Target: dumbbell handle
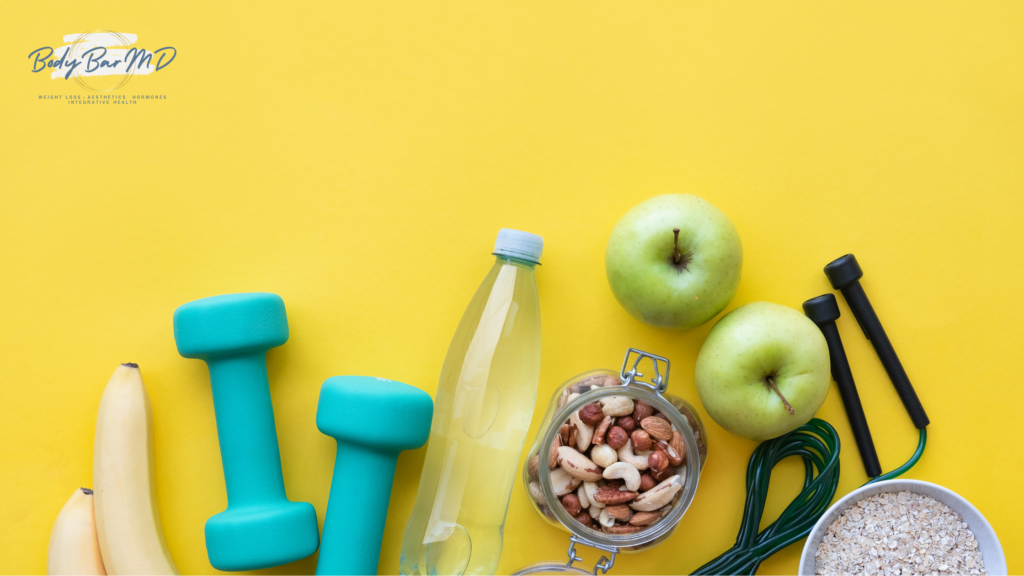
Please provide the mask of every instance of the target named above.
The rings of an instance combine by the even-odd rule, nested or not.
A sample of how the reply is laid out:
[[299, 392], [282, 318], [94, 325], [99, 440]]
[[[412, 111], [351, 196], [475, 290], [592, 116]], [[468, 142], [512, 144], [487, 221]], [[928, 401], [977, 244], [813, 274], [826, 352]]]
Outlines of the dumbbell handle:
[[229, 505], [241, 506], [265, 502], [271, 499], [286, 499], [264, 350], [246, 354], [207, 360], [210, 373], [217, 428]]
[[843, 294], [866, 336], [870, 340], [878, 355], [915, 427], [919, 429], [924, 428], [929, 424], [929, 419], [892, 345], [859, 281], [855, 281], [841, 288]]
[[316, 574], [376, 574], [397, 459], [400, 453], [339, 441], [327, 512], [325, 519]]

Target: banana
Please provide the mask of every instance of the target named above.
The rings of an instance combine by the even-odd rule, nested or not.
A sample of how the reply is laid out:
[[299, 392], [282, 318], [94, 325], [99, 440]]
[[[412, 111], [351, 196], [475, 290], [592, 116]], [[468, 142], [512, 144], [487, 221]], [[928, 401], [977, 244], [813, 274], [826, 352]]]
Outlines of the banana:
[[106, 575], [98, 543], [93, 507], [93, 491], [86, 488], [81, 488], [76, 490], [58, 514], [50, 538], [47, 563], [47, 573], [51, 575]]
[[133, 574], [178, 574], [165, 543], [155, 497], [151, 407], [137, 364], [127, 363], [117, 367], [104, 392], [99, 407], [94, 448], [94, 506], [99, 545], [107, 573], [112, 575]]

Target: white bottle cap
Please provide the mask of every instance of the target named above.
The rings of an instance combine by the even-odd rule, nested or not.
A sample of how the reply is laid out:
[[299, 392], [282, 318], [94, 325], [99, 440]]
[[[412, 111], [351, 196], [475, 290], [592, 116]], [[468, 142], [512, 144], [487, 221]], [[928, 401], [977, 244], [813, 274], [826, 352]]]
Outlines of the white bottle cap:
[[543, 240], [540, 236], [530, 233], [512, 229], [504, 229], [499, 230], [493, 254], [526, 260], [538, 263], [543, 250]]

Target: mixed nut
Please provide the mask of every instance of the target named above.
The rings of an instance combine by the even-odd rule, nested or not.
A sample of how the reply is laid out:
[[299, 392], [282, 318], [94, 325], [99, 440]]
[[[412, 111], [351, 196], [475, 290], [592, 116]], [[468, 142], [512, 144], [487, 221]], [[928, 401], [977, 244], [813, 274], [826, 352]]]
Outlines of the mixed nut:
[[[561, 425], [546, 458], [553, 492], [566, 512], [585, 527], [611, 534], [629, 534], [641, 531], [669, 514], [685, 484], [687, 450], [683, 437], [667, 417], [656, 410], [650, 403], [624, 395], [604, 396], [578, 409]], [[622, 385], [618, 377], [598, 374], [577, 382], [566, 388], [558, 402], [559, 408], [593, 388]], [[539, 480], [540, 454], [534, 454], [527, 463], [530, 496], [549, 514]]]

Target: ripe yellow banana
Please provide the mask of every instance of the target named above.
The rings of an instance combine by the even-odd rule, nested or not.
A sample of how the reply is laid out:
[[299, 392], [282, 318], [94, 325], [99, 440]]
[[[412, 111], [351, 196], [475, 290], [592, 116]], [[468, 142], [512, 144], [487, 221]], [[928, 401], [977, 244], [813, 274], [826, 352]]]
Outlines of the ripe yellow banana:
[[118, 367], [111, 378], [101, 399], [97, 421], [94, 451], [94, 506], [99, 545], [107, 573], [112, 575], [135, 574], [178, 574], [165, 543], [155, 497], [151, 412], [149, 400], [137, 365], [129, 363]]
[[93, 507], [93, 491], [86, 488], [81, 488], [76, 490], [58, 514], [50, 538], [47, 563], [47, 573], [51, 575], [106, 575], [98, 543]]

